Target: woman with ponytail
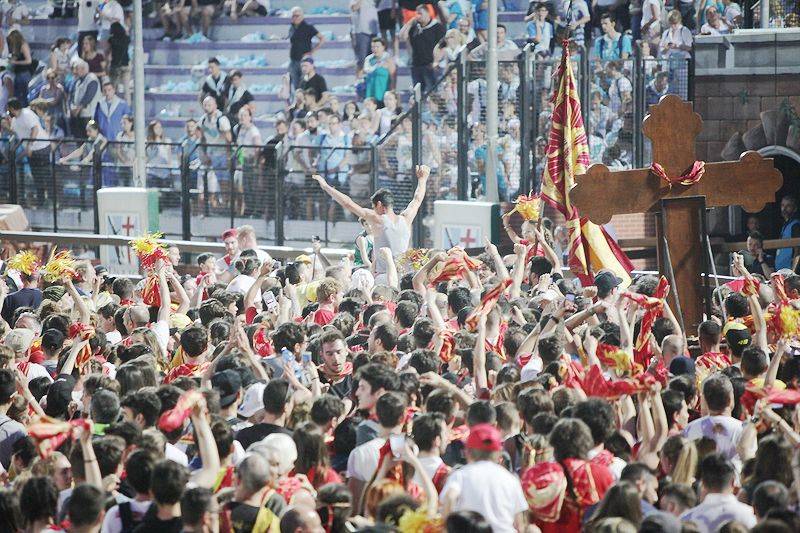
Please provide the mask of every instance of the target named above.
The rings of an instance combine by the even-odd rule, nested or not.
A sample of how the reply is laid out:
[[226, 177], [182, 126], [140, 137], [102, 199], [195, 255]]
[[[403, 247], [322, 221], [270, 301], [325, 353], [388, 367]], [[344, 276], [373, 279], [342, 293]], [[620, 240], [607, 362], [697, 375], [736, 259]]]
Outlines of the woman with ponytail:
[[[240, 257], [234, 263], [234, 267], [238, 273], [229, 284], [227, 288], [229, 292], [245, 295], [248, 291], [255, 283], [258, 272], [261, 266], [256, 254], [255, 250], [242, 250]], [[256, 296], [257, 300], [261, 300], [260, 290]]]
[[553, 448], [554, 461], [539, 463], [522, 473], [521, 480], [535, 524], [545, 533], [580, 531], [584, 513], [588, 507], [597, 504], [614, 482], [613, 475], [607, 466], [588, 460], [588, 453], [594, 446], [590, 428], [580, 420], [572, 418], [565, 418], [556, 423], [548, 438]]
[[698, 452], [695, 443], [679, 435], [675, 435], [667, 439], [661, 451], [660, 470], [669, 481], [673, 483], [685, 484], [690, 486], [694, 485], [698, 461]]

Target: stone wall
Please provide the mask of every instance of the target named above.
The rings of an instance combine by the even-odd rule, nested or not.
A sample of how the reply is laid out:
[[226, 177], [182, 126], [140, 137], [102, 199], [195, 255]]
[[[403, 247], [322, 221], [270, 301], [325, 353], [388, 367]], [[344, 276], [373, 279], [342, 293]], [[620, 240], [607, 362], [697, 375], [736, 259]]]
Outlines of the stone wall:
[[735, 133], [743, 134], [749, 130], [762, 124], [762, 113], [778, 110], [786, 100], [796, 109], [800, 109], [800, 73], [796, 74], [766, 75], [695, 76], [694, 108], [704, 119], [704, 128], [697, 141], [697, 159], [708, 161], [721, 161], [723, 148]]

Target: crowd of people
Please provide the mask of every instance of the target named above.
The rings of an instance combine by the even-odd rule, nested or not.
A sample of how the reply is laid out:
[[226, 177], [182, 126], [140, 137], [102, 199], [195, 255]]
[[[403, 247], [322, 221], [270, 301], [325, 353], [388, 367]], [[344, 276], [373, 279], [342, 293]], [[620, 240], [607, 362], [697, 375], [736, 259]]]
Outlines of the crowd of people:
[[[315, 147], [316, 155], [299, 148], [290, 172], [322, 173], [359, 190], [366, 163], [359, 147], [370, 146], [390, 133], [378, 162], [384, 180], [404, 181], [412, 177], [400, 116], [411, 89], [398, 82], [398, 67], [409, 66], [412, 82], [431, 92], [423, 134], [428, 140], [424, 162], [433, 168], [438, 190], [445, 194], [456, 189], [457, 155], [448, 135], [427, 135], [456, 129], [456, 79], [439, 81], [462, 52], [478, 62], [486, 58], [487, 2], [453, 0], [428, 3], [417, 0], [394, 3], [354, 0], [349, 3], [355, 71], [352, 85], [359, 98], [341, 102], [314, 63], [330, 37], [307, 21], [302, 7], [291, 8], [288, 32], [289, 63], [281, 94], [286, 99], [285, 108], [274, 116], [275, 131], [265, 131], [256, 124], [264, 118], [241, 70], [224, 68], [214, 56], [208, 59], [208, 76], [203, 80], [200, 99], [205, 114], [188, 120], [182, 138], [169, 138], [158, 119], [148, 121], [147, 177], [155, 187], [180, 189], [180, 158], [189, 157], [196, 188], [213, 209], [237, 198], [234, 210], [240, 215], [252, 212], [245, 199], [259, 195], [268, 184], [262, 174], [280, 154], [266, 152], [283, 140], [284, 151], [299, 139]], [[497, 170], [502, 197], [510, 199], [519, 188], [520, 165], [519, 110], [520, 72], [515, 60], [525, 43], [531, 43], [536, 58], [538, 137], [531, 142], [538, 157], [549, 129], [549, 80], [564, 37], [570, 36], [577, 52], [591, 56], [589, 135], [593, 159], [617, 167], [630, 167], [633, 159], [632, 113], [634, 78], [645, 75], [646, 103], [652, 103], [668, 92], [683, 94], [688, 90], [688, 63], [694, 34], [725, 34], [745, 24], [748, 13], [734, 1], [665, 3], [660, 0], [625, 2], [533, 1], [526, 7], [505, 1], [503, 9], [518, 14], [525, 30], [511, 32], [502, 23], [498, 28], [498, 58], [504, 62], [501, 69], [500, 151]], [[39, 121], [2, 119], [3, 137], [33, 138], [41, 156], [44, 139], [87, 138], [85, 145], [49, 145], [63, 173], [99, 158], [106, 168], [101, 179], [104, 186], [129, 185], [134, 155], [129, 53], [131, 2], [121, 1], [55, 2], [51, 16], [77, 17], [76, 36], [56, 39], [48, 57], [34, 57], [21, 29], [32, 17], [23, 0], [14, 0], [3, 13], [5, 70], [0, 63], [0, 111], [5, 111], [11, 97], [38, 116]], [[178, 39], [196, 31], [213, 38], [213, 26], [226, 19], [275, 14], [268, 1], [155, 2], [146, 8], [165, 30], [165, 38]], [[475, 62], [468, 86], [472, 196], [485, 192], [485, 78], [481, 64]], [[22, 148], [23, 171], [34, 184], [46, 179], [47, 159]], [[330, 127], [329, 118], [335, 115], [341, 128]], [[336, 156], [326, 159], [326, 149]]]
[[[505, 257], [487, 239], [484, 253], [471, 258], [462, 250], [409, 250], [410, 229], [426, 191], [430, 168], [415, 168], [415, 197], [402, 212], [390, 190], [377, 190], [366, 209], [317, 174], [314, 185], [365, 223], [353, 257], [331, 262], [319, 246], [282, 264], [259, 247], [252, 226], [224, 232], [224, 255], [200, 254], [187, 266], [177, 247], [161, 248], [149, 236], [130, 243], [146, 268], [145, 280], [111, 276], [104, 266], [54, 253], [43, 266], [30, 250], [5, 259], [0, 290], [0, 460], [0, 530], [15, 532], [145, 532], [158, 531], [308, 533], [359, 531], [440, 532], [792, 532], [800, 529], [797, 504], [800, 493], [800, 367], [797, 349], [800, 288], [795, 249], [781, 250], [776, 272], [750, 273], [743, 255], [732, 256], [733, 281], [716, 290], [713, 311], [694, 329], [685, 331], [667, 301], [669, 284], [649, 274], [625, 281], [606, 269], [595, 273], [593, 284], [581, 284], [563, 269], [562, 238], [547, 225], [504, 216], [501, 222], [516, 245]], [[794, 234], [797, 208], [785, 201], [785, 233]]]

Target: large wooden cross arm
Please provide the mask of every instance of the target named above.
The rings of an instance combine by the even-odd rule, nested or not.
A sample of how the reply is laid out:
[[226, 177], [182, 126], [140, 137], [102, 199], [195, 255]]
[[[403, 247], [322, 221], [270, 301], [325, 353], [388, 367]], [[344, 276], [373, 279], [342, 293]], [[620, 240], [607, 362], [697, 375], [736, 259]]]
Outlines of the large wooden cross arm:
[[[597, 224], [605, 224], [618, 214], [658, 211], [660, 199], [687, 196], [705, 196], [707, 208], [740, 204], [748, 213], [761, 210], [765, 204], [774, 201], [774, 194], [783, 184], [782, 174], [774, 168], [772, 159], [763, 158], [758, 152], [748, 151], [741, 155], [740, 160], [705, 164], [705, 172], [699, 182], [689, 186], [677, 184], [671, 186], [648, 168], [619, 171], [612, 171], [602, 164], [591, 165], [586, 173], [575, 177], [576, 185], [570, 190], [570, 199], [582, 215]], [[657, 104], [651, 106], [643, 125], [644, 132], [652, 141], [653, 161], [661, 165], [670, 178], [681, 176], [691, 168], [695, 161], [695, 140], [702, 128], [702, 121], [699, 115], [693, 112], [691, 102], [685, 102], [675, 95], [667, 95]]]

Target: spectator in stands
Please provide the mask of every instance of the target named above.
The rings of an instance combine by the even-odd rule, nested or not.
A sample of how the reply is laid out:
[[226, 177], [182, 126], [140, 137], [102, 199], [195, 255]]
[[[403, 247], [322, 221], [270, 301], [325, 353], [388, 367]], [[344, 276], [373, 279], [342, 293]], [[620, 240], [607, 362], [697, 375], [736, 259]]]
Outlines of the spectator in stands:
[[83, 0], [78, 3], [78, 28], [77, 47], [79, 55], [83, 58], [82, 53], [84, 49], [82, 44], [86, 38], [91, 36], [96, 39], [98, 35], [98, 28], [96, 24], [97, 20], [96, 15], [97, 14], [98, 0]]
[[570, 32], [570, 37], [579, 47], [583, 47], [585, 42], [586, 24], [590, 22], [591, 17], [588, 5], [586, 0], [560, 0], [556, 5], [556, 24], [561, 28], [567, 28]]
[[669, 91], [669, 73], [661, 71], [657, 73], [653, 79], [648, 83], [645, 89], [645, 93], [646, 105], [648, 106], [656, 104], [662, 96], [666, 95]]
[[466, 48], [467, 41], [465, 36], [456, 29], [448, 29], [444, 38], [434, 50], [436, 66], [442, 71], [446, 70], [449, 64], [457, 60], [462, 51]]
[[205, 79], [201, 90], [200, 101], [203, 102], [207, 96], [211, 96], [215, 99], [218, 109], [224, 109], [225, 105], [225, 95], [228, 84], [228, 78], [226, 73], [221, 70], [219, 61], [215, 56], [208, 59], [208, 65], [209, 73]]
[[131, 72], [129, 52], [130, 38], [124, 26], [120, 23], [113, 23], [110, 28], [109, 47], [109, 56], [108, 61], [110, 78], [116, 90], [126, 101], [130, 101], [130, 76]]
[[228, 146], [232, 141], [231, 125], [229, 119], [218, 109], [216, 100], [213, 96], [209, 95], [203, 99], [203, 109], [205, 113], [198, 124], [203, 134], [204, 140], [207, 145], [205, 151], [206, 159], [205, 163], [208, 168], [213, 169], [219, 182], [227, 181], [229, 177], [228, 172]]
[[606, 15], [610, 15], [615, 24], [618, 22], [620, 23], [620, 31], [624, 31], [630, 29], [629, 3], [624, 1], [610, 0], [596, 0], [592, 5], [594, 20], [594, 34], [598, 33], [597, 28], [599, 27], [601, 33], [606, 33], [603, 23], [603, 19]]
[[64, 109], [66, 97], [66, 93], [58, 78], [57, 72], [53, 68], [48, 68], [45, 74], [46, 83], [40, 89], [37, 99], [46, 105], [46, 114], [52, 118], [54, 124], [61, 126], [65, 125]]
[[[263, 17], [268, 15], [270, 11], [270, 0], [245, 0], [240, 13], [244, 16], [259, 16]], [[230, 18], [234, 21], [236, 21], [238, 16], [236, 10], [238, 4], [238, 0], [231, 0], [231, 7]]]
[[132, 115], [132, 111], [128, 103], [117, 96], [114, 84], [107, 78], [102, 87], [103, 97], [98, 103], [94, 118], [98, 125], [100, 131], [106, 139], [115, 140], [122, 129], [122, 117]]
[[35, 71], [38, 62], [32, 58], [30, 45], [19, 30], [14, 29], [9, 32], [6, 38], [7, 50], [12, 73], [14, 74], [14, 97], [18, 99], [23, 106], [27, 106], [28, 102], [28, 85]]
[[473, 28], [476, 34], [481, 41], [481, 42], [485, 42], [487, 38], [488, 24], [488, 10], [489, 4], [487, 0], [471, 0], [471, 4], [473, 9], [472, 18]]
[[114, 153], [117, 163], [121, 168], [118, 169], [120, 176], [122, 186], [129, 185], [135, 158], [135, 137], [133, 119], [132, 115], [124, 115], [120, 121], [120, 130], [114, 140], [119, 144], [114, 144]]
[[663, 7], [661, 0], [643, 0], [640, 33], [641, 39], [649, 43], [652, 48], [656, 50], [660, 40], [662, 31], [661, 22]]
[[323, 106], [328, 97], [327, 93], [328, 89], [326, 82], [323, 76], [316, 72], [313, 58], [309, 56], [303, 58], [300, 64], [302, 77], [300, 84], [300, 88], [305, 91], [312, 91], [316, 101], [311, 105]]
[[526, 26], [528, 38], [528, 42], [535, 43], [534, 49], [534, 53], [542, 57], [546, 57], [550, 55], [553, 36], [553, 26], [547, 19], [549, 12], [546, 4], [540, 3], [537, 7], [533, 16], [534, 18], [529, 21]]
[[421, 84], [423, 93], [433, 88], [436, 80], [434, 66], [434, 57], [433, 52], [435, 47], [444, 37], [445, 29], [436, 19], [432, 18], [425, 4], [416, 7], [416, 17], [408, 21], [400, 30], [400, 37], [408, 42], [411, 49], [411, 72], [413, 85]]
[[99, 35], [98, 39], [105, 42], [110, 36], [111, 27], [114, 23], [125, 24], [125, 17], [123, 9], [118, 0], [106, 0], [99, 8], [98, 12], [99, 28]]
[[467, 18], [464, 18], [459, 20], [457, 28], [464, 37], [467, 43], [467, 48], [470, 52], [473, 50], [483, 42], [486, 41], [478, 36], [476, 34]]
[[171, 144], [171, 139], [165, 136], [163, 126], [159, 120], [152, 120], [147, 127], [147, 144], [146, 148], [147, 164], [147, 179], [151, 186], [158, 187], [168, 188], [172, 187], [171, 175], [172, 169], [177, 168], [178, 163], [174, 156]]
[[67, 75], [70, 71], [70, 49], [72, 45], [72, 41], [68, 38], [63, 37], [57, 39], [51, 48], [49, 60], [49, 67], [55, 70], [58, 77], [59, 81], [63, 83]]
[[[515, 59], [520, 52], [519, 48], [513, 40], [507, 38], [507, 33], [506, 28], [503, 24], [498, 24], [497, 29], [497, 56], [499, 61], [510, 61]], [[472, 57], [481, 60], [485, 59], [488, 49], [488, 45], [484, 42], [472, 51]], [[551, 27], [551, 38], [552, 36], [552, 25]]]
[[386, 50], [386, 42], [381, 38], [372, 38], [371, 45], [372, 53], [365, 58], [363, 66], [363, 71], [365, 75], [366, 92], [365, 98], [373, 98], [378, 102], [382, 104], [384, 100], [384, 95], [389, 89], [396, 72], [396, 66], [393, 56]]
[[225, 111], [232, 125], [238, 124], [240, 110], [246, 107], [251, 107], [254, 101], [254, 97], [247, 88], [242, 79], [243, 77], [241, 71], [235, 70], [230, 73], [229, 82], [224, 100], [225, 100]]
[[723, 6], [723, 10], [722, 14], [725, 19], [731, 28], [741, 27], [742, 21], [742, 10], [738, 3], [731, 0], [720, 0]]
[[706, 22], [702, 25], [700, 33], [703, 35], [722, 35], [730, 33], [732, 29], [731, 27], [725, 18], [720, 16], [716, 6], [712, 5], [705, 9], [705, 16]]
[[58, 162], [60, 164], [66, 164], [71, 161], [75, 160], [85, 165], [91, 164], [94, 160], [95, 155], [101, 154], [106, 143], [106, 139], [101, 135], [98, 127], [94, 120], [90, 120], [86, 123], [84, 134], [86, 139], [84, 143], [69, 154], [61, 158]]
[[606, 13], [601, 16], [600, 21], [603, 34], [600, 38], [596, 39], [594, 45], [594, 52], [596, 57], [602, 60], [612, 60], [627, 59], [632, 53], [632, 42], [630, 36], [619, 32], [616, 25], [616, 17], [611, 13]]
[[220, 4], [220, 0], [197, 0], [197, 6], [195, 9], [199, 11], [201, 28], [202, 35], [210, 39], [210, 29], [213, 18]]
[[[256, 203], [263, 200], [256, 195], [254, 186], [258, 179], [257, 170], [258, 155], [259, 147], [263, 144], [260, 132], [253, 122], [252, 112], [249, 106], [239, 108], [237, 122], [233, 129], [234, 136], [237, 145], [236, 158], [237, 169], [234, 175], [234, 180], [240, 199], [240, 206], [239, 211], [240, 215], [244, 215], [246, 211], [246, 198], [251, 202]], [[256, 239], [253, 231], [252, 238]]]
[[38, 117], [29, 107], [25, 107], [17, 98], [11, 98], [7, 104], [8, 113], [11, 117], [11, 127], [17, 140], [21, 143], [23, 154], [27, 157], [33, 179], [33, 183], [36, 193], [37, 204], [42, 205], [45, 200], [45, 192], [48, 188], [48, 171], [50, 156], [50, 147]]
[[623, 116], [631, 110], [633, 88], [630, 80], [626, 77], [622, 71], [622, 62], [618, 61], [609, 61], [606, 65], [606, 71], [609, 81], [608, 95], [609, 97], [609, 106], [612, 113], [618, 116]]
[[763, 247], [763, 236], [759, 231], [754, 231], [748, 235], [746, 243], [747, 247], [746, 263], [745, 264], [748, 270], [751, 274], [759, 274], [767, 278], [774, 272], [774, 266], [775, 258], [770, 254], [766, 253]]
[[[800, 237], [800, 218], [798, 218], [797, 200], [794, 196], [786, 195], [781, 199], [780, 208], [781, 215], [784, 221], [780, 234], [780, 239], [787, 239]], [[781, 248], [777, 250], [775, 260], [775, 270], [788, 269], [795, 270], [800, 257], [799, 250], [796, 246], [795, 248]]]
[[101, 98], [101, 90], [100, 83], [96, 75], [90, 72], [88, 64], [82, 59], [76, 58], [73, 63], [73, 75], [76, 77], [69, 96], [68, 108], [70, 115], [70, 134], [81, 139], [85, 134], [86, 126], [94, 116], [96, 108]]
[[372, 40], [378, 33], [378, 17], [376, 8], [373, 0], [350, 0], [351, 20], [351, 29], [350, 36], [356, 60], [357, 72], [357, 76], [359, 76], [363, 67], [365, 59], [370, 52]]
[[104, 55], [97, 50], [97, 41], [96, 37], [89, 35], [83, 40], [81, 58], [88, 64], [90, 72], [94, 74], [101, 80], [106, 74], [106, 63]]
[[340, 149], [350, 146], [350, 137], [343, 131], [340, 118], [336, 115], [331, 115], [328, 119], [328, 132], [324, 134], [320, 140], [320, 147], [317, 165], [317, 169], [325, 178], [327, 182], [335, 187], [340, 188], [347, 183], [349, 171], [348, 156], [347, 150]]
[[659, 48], [662, 56], [668, 58], [690, 58], [693, 42], [692, 34], [689, 27], [683, 25], [683, 17], [680, 11], [676, 10], [672, 10], [669, 14], [668, 19], [670, 26], [663, 32]]
[[[323, 35], [312, 25], [305, 21], [303, 10], [296, 6], [291, 9], [291, 24], [289, 32], [290, 48], [290, 62], [289, 69], [291, 84], [291, 89], [294, 90], [300, 87], [302, 77], [301, 62], [303, 58], [312, 56], [323, 44], [325, 40]], [[312, 39], [317, 38], [317, 44], [313, 46]]]

